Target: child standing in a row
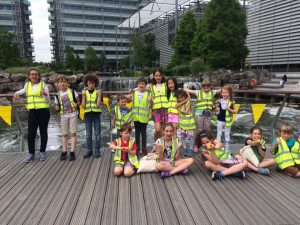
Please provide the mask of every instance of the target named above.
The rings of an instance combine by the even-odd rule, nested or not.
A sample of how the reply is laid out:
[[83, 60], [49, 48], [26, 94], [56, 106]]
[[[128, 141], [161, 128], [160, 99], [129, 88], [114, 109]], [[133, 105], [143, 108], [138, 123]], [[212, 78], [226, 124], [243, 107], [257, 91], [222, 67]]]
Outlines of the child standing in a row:
[[[101, 96], [101, 91], [95, 89], [98, 85], [98, 77], [93, 75], [87, 75], [84, 79], [84, 84], [87, 88], [82, 91], [82, 101], [81, 105], [85, 111], [84, 117], [86, 128], [86, 135], [87, 151], [84, 153], [83, 158], [88, 158], [94, 155], [95, 159], [101, 157], [100, 149], [101, 129], [100, 122], [101, 124], [100, 118], [101, 112], [100, 105], [102, 101]], [[94, 126], [95, 142], [95, 150], [93, 154], [93, 142], [92, 138], [93, 134], [93, 128]]]
[[29, 162], [34, 160], [35, 156], [35, 140], [38, 128], [39, 128], [41, 140], [39, 157], [40, 161], [46, 161], [46, 154], [45, 154], [48, 138], [48, 134], [47, 130], [50, 117], [49, 106], [50, 100], [48, 87], [45, 82], [41, 81], [40, 73], [36, 68], [31, 68], [28, 72], [28, 80], [30, 81], [25, 83], [24, 88], [18, 91], [14, 95], [14, 99], [18, 100], [21, 95], [25, 94], [27, 98], [28, 119], [28, 147], [29, 153], [25, 158], [24, 162]]

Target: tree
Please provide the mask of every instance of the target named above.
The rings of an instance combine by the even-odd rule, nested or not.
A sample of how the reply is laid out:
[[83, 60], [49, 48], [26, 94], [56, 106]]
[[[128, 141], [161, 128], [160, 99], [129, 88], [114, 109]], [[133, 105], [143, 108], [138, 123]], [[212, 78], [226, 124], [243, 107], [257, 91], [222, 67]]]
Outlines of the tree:
[[132, 50], [132, 61], [136, 66], [142, 70], [144, 63], [145, 54], [144, 49], [144, 42], [143, 37], [138, 33], [140, 32], [135, 32], [130, 35], [130, 39]]
[[149, 33], [144, 36], [144, 63], [142, 63], [146, 66], [152, 68], [155, 63], [158, 58], [159, 60], [159, 53], [160, 53], [158, 49], [156, 48], [155, 43], [155, 35], [151, 33]]
[[99, 60], [96, 54], [96, 52], [93, 47], [90, 46], [85, 49], [85, 63], [87, 71], [94, 71], [98, 70], [99, 66]]
[[7, 67], [14, 66], [18, 66], [20, 63], [22, 59], [17, 45], [14, 41], [14, 34], [3, 29], [0, 29], [0, 68], [2, 69], [6, 69]]
[[208, 4], [200, 24], [197, 29], [192, 45], [193, 55], [199, 56], [203, 58], [207, 64], [213, 68], [224, 67], [237, 67], [240, 63], [241, 59], [243, 59], [248, 55], [249, 51], [245, 44], [248, 31], [246, 23], [246, 15], [238, 0], [211, 0]]
[[177, 29], [175, 37], [172, 44], [172, 47], [175, 51], [173, 56], [172, 57], [171, 62], [171, 66], [175, 66], [183, 64], [187, 64], [190, 62], [191, 58], [191, 41], [193, 40], [194, 34], [196, 27], [196, 20], [194, 14], [191, 12], [187, 12], [182, 18], [180, 21], [179, 28]]
[[76, 53], [75, 60], [75, 70], [78, 71], [85, 69], [84, 68], [83, 64], [83, 60], [79, 57], [78, 53]]
[[74, 48], [73, 48], [68, 45], [66, 46], [65, 47], [65, 51], [64, 49], [66, 59], [65, 61], [65, 65], [67, 69], [74, 71], [76, 67], [76, 65], [74, 53]]

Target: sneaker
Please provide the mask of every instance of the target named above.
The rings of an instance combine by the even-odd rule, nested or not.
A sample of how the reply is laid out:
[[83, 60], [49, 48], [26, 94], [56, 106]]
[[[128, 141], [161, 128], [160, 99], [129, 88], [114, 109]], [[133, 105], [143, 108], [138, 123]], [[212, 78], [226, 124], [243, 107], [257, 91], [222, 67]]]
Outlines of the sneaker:
[[244, 171], [239, 172], [232, 175], [235, 177], [237, 177], [241, 179], [245, 179], [246, 177], [246, 175]]
[[76, 157], [75, 156], [75, 152], [70, 152], [69, 162], [70, 161], [74, 161]]
[[83, 154], [83, 158], [88, 158], [92, 156], [93, 154], [93, 152], [91, 151], [87, 151]]
[[41, 161], [45, 161], [46, 159], [46, 153], [44, 152], [40, 152], [39, 157], [40, 162]]
[[259, 172], [258, 170], [259, 174], [266, 175], [268, 175], [266, 176], [270, 175], [270, 172], [268, 168], [259, 168]]
[[211, 173], [213, 174], [211, 176], [212, 180], [217, 180], [217, 179], [221, 181], [225, 178], [224, 174], [221, 172], [215, 171]]
[[188, 175], [189, 171], [187, 168], [183, 170], [179, 173], [183, 175]]
[[101, 156], [101, 155], [100, 151], [96, 151], [94, 155], [94, 158], [100, 158]]
[[166, 171], [162, 171], [160, 175], [162, 177], [160, 178], [170, 177], [171, 176], [170, 172]]
[[61, 161], [66, 160], [67, 154], [67, 152], [61, 152], [60, 159]]
[[143, 156], [146, 156], [148, 153], [146, 149], [143, 149], [142, 152]]
[[28, 153], [25, 158], [24, 161], [26, 163], [27, 163], [34, 160], [35, 156], [34, 154]]

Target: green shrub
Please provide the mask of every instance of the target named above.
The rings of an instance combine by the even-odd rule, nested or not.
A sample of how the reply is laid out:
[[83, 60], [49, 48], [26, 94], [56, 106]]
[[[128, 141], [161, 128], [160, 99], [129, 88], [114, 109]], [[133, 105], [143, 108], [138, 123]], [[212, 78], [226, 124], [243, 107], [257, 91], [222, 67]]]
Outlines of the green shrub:
[[205, 71], [205, 70], [204, 60], [203, 59], [199, 57], [200, 58], [196, 58], [190, 62], [191, 73], [194, 75], [198, 75], [201, 72]]
[[191, 73], [191, 69], [189, 65], [179, 65], [174, 67], [173, 66], [172, 70], [171, 70], [174, 76], [189, 76]]

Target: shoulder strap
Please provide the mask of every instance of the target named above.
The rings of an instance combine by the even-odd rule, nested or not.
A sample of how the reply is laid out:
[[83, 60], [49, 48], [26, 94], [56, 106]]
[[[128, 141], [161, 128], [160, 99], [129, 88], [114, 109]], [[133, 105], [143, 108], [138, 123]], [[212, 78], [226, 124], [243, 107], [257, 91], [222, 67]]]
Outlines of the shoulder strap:
[[61, 108], [60, 99], [60, 95], [59, 91], [58, 91], [55, 96], [55, 99], [56, 97], [58, 104], [60, 110]]

